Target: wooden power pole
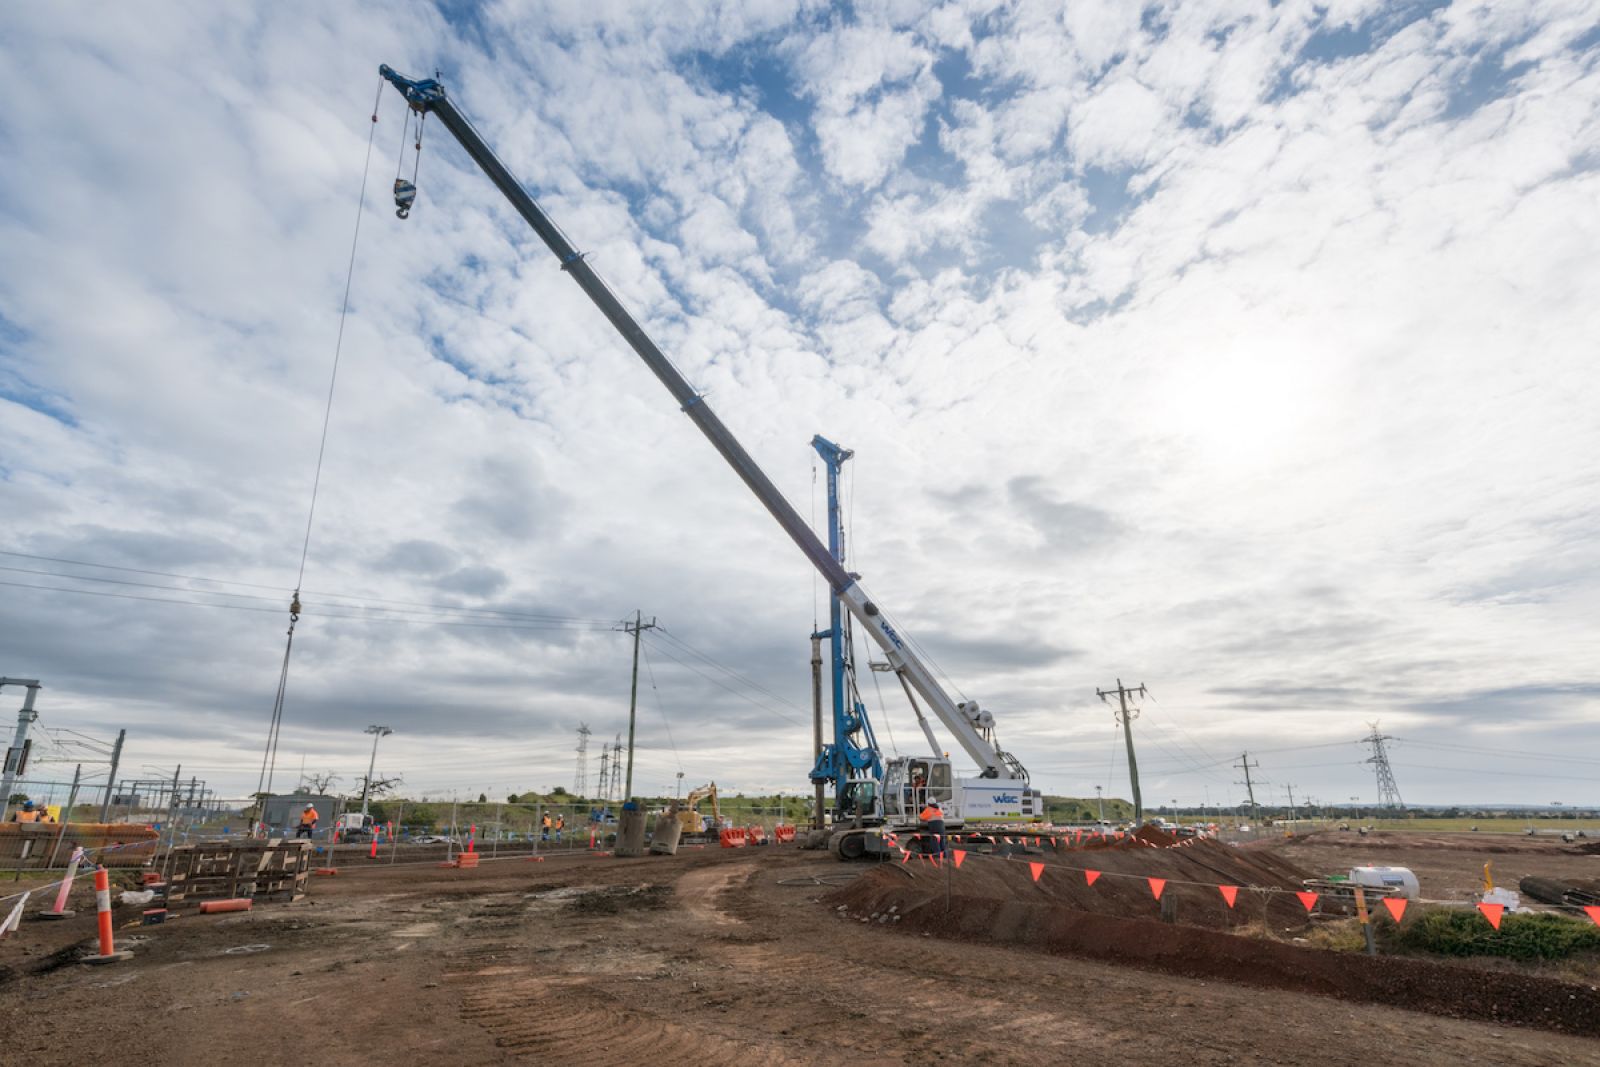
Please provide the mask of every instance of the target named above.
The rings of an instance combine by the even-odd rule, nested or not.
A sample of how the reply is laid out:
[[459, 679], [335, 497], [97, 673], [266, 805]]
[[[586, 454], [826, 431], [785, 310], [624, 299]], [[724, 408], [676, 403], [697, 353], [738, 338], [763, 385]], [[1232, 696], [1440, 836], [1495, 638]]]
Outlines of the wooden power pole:
[[623, 629], [634, 636], [632, 675], [625, 786], [622, 800], [625, 804], [633, 799], [632, 784], [635, 742], [638, 671], [640, 652], [640, 640], [643, 631], [656, 628], [657, 625], [654, 616], [649, 624], [642, 624], [642, 613], [636, 611], [636, 621], [632, 624], [624, 624]]
[[1117, 695], [1120, 701], [1115, 715], [1123, 728], [1127, 753], [1134, 810], [1135, 829], [1143, 824], [1143, 809], [1134, 746], [1131, 733], [1131, 721], [1139, 715], [1138, 709], [1129, 706], [1128, 698], [1134, 695], [1143, 696], [1147, 690], [1142, 683], [1136, 687], [1124, 687], [1119, 677], [1115, 690], [1097, 690], [1098, 696], [1109, 705], [1108, 696]]

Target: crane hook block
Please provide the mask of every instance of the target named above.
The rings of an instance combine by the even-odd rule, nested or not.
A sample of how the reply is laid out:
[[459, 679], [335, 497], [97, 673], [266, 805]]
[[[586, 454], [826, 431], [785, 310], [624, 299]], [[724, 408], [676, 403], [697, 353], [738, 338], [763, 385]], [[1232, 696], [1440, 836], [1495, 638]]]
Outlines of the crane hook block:
[[394, 196], [397, 217], [403, 219], [407, 218], [416, 197], [416, 186], [411, 182], [397, 177], [394, 186]]

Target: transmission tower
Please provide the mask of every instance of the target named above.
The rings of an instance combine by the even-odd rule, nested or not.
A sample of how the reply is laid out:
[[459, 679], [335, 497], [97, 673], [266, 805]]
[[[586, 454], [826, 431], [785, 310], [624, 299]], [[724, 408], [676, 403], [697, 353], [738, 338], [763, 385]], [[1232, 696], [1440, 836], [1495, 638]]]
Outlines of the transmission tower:
[[607, 800], [616, 800], [621, 798], [623, 787], [622, 773], [623, 765], [622, 754], [623, 750], [621, 734], [619, 731], [612, 747], [612, 757], [611, 778], [607, 791]]
[[1362, 742], [1372, 746], [1373, 755], [1364, 762], [1374, 764], [1377, 781], [1380, 807], [1403, 810], [1404, 806], [1384, 746], [1384, 742], [1393, 738], [1380, 733], [1377, 722], [1369, 723], [1372, 731]]
[[581, 723], [578, 729], [577, 764], [575, 778], [574, 794], [579, 798], [587, 796], [588, 784], [587, 756], [589, 736], [592, 732], [586, 723]]
[[600, 764], [598, 791], [598, 799], [604, 801], [609, 799], [609, 782], [611, 755], [609, 743], [603, 743]]

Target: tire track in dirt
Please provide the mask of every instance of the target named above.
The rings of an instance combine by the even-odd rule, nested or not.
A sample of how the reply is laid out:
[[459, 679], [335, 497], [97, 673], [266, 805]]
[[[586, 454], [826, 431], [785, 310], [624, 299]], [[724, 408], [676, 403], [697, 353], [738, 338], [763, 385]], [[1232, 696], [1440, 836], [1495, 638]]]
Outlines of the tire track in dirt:
[[753, 1062], [783, 1064], [798, 1062], [774, 1054], [770, 1047], [733, 1041], [650, 1013], [619, 1008], [616, 994], [601, 983], [585, 978], [528, 977], [490, 981], [466, 993], [461, 1016], [486, 1028], [498, 1046], [517, 1056], [543, 1064], [633, 1064], [648, 1060], [671, 1063], [693, 1063], [700, 1067], [742, 1067]]
[[689, 915], [717, 926], [740, 925], [742, 921], [722, 909], [719, 899], [734, 882], [748, 877], [750, 872], [740, 867], [702, 869], [689, 872], [678, 879], [675, 889], [677, 898]]
[[[543, 1064], [636, 1064], [646, 1058], [670, 1063], [693, 1062], [699, 1067], [740, 1067], [752, 1063], [797, 1064], [765, 1044], [742, 1042], [627, 1001], [635, 983], [672, 977], [662, 970], [662, 956], [626, 936], [636, 931], [638, 916], [566, 919], [561, 940], [576, 945], [606, 945], [616, 965], [596, 969], [586, 962], [583, 971], [557, 970], [540, 961], [547, 946], [526, 934], [549, 921], [554, 903], [520, 895], [515, 899], [479, 899], [457, 922], [455, 944], [444, 954], [449, 963], [441, 977], [461, 986], [460, 1018], [483, 1029], [509, 1056]], [[723, 926], [741, 924], [718, 908], [718, 897], [742, 871], [713, 869], [684, 876], [675, 889], [672, 919]], [[525, 934], [521, 941], [506, 941], [514, 928]]]

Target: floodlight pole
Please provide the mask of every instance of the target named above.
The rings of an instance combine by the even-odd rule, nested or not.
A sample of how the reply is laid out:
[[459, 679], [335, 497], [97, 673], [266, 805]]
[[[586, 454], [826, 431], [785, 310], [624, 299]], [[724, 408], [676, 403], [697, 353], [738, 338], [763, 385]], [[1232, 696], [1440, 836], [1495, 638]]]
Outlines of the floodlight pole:
[[40, 684], [37, 680], [0, 678], [0, 687], [9, 685], [26, 687], [23, 705], [19, 713], [16, 732], [11, 748], [7, 751], [3, 774], [0, 778], [0, 819], [4, 818], [7, 811], [12, 790], [25, 764], [26, 744], [29, 727], [38, 717], [34, 705]]

